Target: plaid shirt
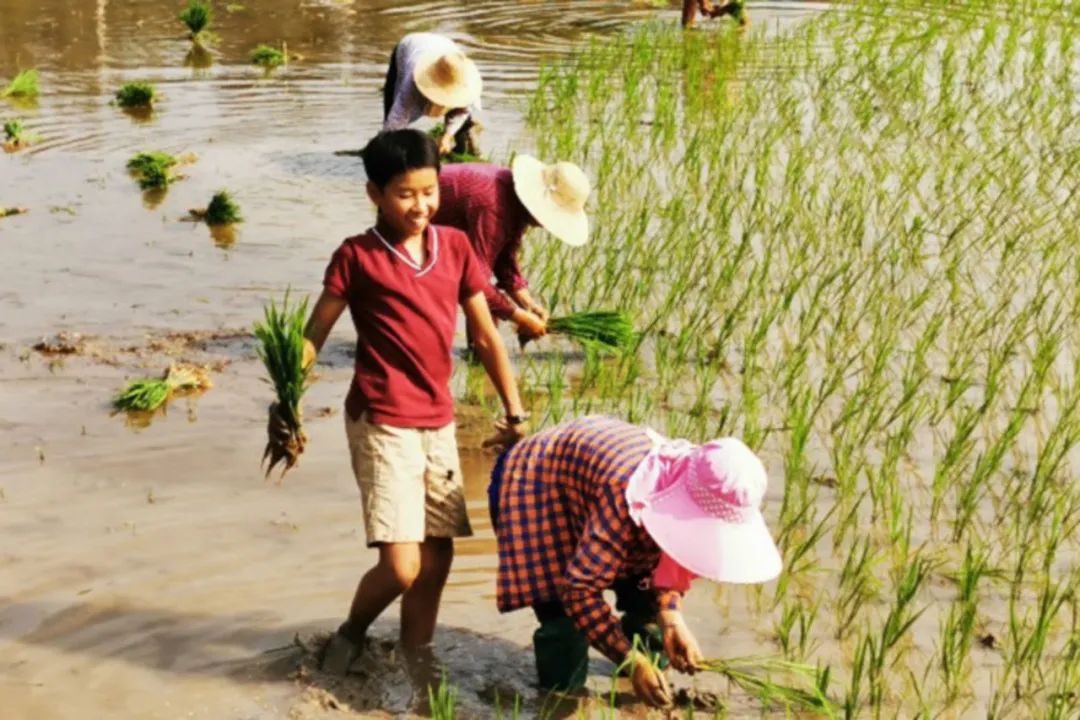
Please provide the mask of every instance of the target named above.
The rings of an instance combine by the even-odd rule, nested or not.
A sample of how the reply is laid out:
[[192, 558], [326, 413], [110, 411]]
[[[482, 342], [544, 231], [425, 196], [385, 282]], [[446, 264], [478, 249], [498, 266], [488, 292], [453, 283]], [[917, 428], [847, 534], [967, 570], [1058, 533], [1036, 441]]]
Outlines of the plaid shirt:
[[[546, 601], [559, 600], [591, 645], [619, 664], [632, 647], [602, 593], [618, 579], [650, 575], [660, 560], [660, 550], [644, 530], [631, 521], [625, 494], [628, 480], [653, 446], [644, 429], [609, 417], [592, 416], [568, 422], [519, 441], [505, 456], [498, 502], [498, 543], [497, 606], [502, 613]], [[659, 591], [660, 607], [678, 609], [680, 596], [677, 592]]]

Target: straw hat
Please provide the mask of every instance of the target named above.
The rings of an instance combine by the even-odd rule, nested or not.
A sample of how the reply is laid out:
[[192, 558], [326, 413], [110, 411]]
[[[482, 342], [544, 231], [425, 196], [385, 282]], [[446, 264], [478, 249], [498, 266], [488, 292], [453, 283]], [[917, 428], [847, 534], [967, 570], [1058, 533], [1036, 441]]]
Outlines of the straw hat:
[[567, 162], [558, 162], [552, 165], [546, 165], [535, 158], [527, 155], [517, 155], [511, 165], [515, 191], [522, 203], [538, 223], [562, 241], [572, 246], [583, 246], [588, 239], [589, 225], [584, 206], [591, 191], [590, 181], [583, 171], [575, 164]]
[[687, 471], [672, 484], [648, 497], [641, 512], [641, 521], [649, 535], [675, 562], [697, 575], [719, 582], [740, 583], [762, 583], [777, 577], [782, 569], [781, 557], [759, 509], [764, 497], [767, 481], [764, 466], [749, 448], [736, 438], [722, 438], [705, 444], [694, 450], [689, 458]]
[[463, 108], [473, 103], [480, 97], [482, 89], [482, 79], [476, 64], [460, 52], [451, 52], [429, 51], [420, 57], [416, 64], [413, 76], [416, 86], [430, 102], [449, 108]]

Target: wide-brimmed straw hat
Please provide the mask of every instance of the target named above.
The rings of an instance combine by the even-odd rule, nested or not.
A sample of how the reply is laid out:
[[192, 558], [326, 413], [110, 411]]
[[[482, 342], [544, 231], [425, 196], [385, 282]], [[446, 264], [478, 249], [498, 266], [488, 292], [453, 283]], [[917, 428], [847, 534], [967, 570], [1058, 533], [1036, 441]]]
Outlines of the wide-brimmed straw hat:
[[469, 106], [480, 97], [482, 90], [482, 79], [479, 70], [473, 61], [460, 52], [450, 52], [430, 51], [421, 56], [417, 61], [413, 76], [415, 84], [420, 91], [430, 102], [449, 108], [461, 108]]
[[683, 474], [668, 487], [649, 495], [641, 512], [641, 521], [648, 534], [673, 560], [695, 574], [718, 582], [739, 583], [762, 583], [777, 577], [782, 569], [781, 557], [764, 521], [760, 508], [767, 487], [767, 478], [763, 464], [747, 446], [736, 438], [722, 438], [705, 444], [694, 450]]
[[511, 165], [515, 191], [524, 206], [538, 223], [562, 241], [572, 246], [583, 246], [588, 239], [589, 225], [584, 207], [591, 190], [589, 179], [577, 165], [569, 162], [558, 162], [549, 166], [529, 155], [517, 155]]

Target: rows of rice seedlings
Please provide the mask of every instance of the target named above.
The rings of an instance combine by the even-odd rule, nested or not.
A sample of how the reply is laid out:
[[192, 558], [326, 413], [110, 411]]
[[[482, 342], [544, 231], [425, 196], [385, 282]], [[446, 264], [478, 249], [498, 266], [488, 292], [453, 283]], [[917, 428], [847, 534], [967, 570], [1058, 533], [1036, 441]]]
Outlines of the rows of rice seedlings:
[[571, 249], [556, 243], [533, 244], [534, 283], [554, 308], [617, 307], [631, 315], [644, 335], [639, 352], [580, 367], [560, 356], [527, 353], [521, 364], [522, 386], [546, 423], [584, 412], [612, 412], [667, 433], [699, 440], [735, 433], [764, 455], [780, 499], [766, 510], [785, 557], [785, 574], [753, 603], [762, 615], [762, 650], [828, 668], [844, 717], [967, 715], [1074, 717], [1080, 710], [1080, 565], [1077, 561], [1080, 494], [1070, 479], [1080, 438], [1080, 270], [1075, 249], [1080, 241], [1080, 73], [1080, 16], [1072, 4], [1050, 0], [983, 0], [965, 4], [867, 0], [822, 14], [779, 38], [721, 28], [704, 34], [651, 25], [591, 45], [543, 69], [527, 115], [540, 154], [578, 160], [595, 179], [594, 235], [615, 240]]

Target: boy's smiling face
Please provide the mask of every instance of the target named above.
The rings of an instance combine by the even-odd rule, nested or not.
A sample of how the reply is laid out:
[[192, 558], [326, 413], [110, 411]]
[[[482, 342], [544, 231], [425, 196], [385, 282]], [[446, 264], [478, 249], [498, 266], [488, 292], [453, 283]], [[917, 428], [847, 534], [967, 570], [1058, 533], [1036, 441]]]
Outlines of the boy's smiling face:
[[398, 236], [398, 239], [405, 239], [422, 234], [439, 207], [438, 171], [433, 167], [427, 167], [410, 170], [393, 177], [385, 187], [380, 189], [373, 183], [369, 182], [367, 186], [368, 195], [379, 209], [382, 218]]

